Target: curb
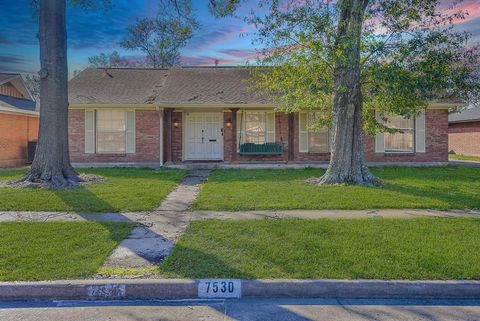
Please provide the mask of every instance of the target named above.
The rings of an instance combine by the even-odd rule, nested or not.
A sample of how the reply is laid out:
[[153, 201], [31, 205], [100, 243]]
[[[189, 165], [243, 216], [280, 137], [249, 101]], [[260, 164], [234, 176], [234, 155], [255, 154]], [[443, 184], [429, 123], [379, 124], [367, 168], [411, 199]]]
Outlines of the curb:
[[[354, 280], [241, 280], [241, 298], [326, 298], [359, 299], [371, 298], [382, 299], [480, 299], [480, 281], [414, 281]], [[203, 296], [199, 292], [199, 280], [179, 279], [139, 279], [135, 280], [84, 280], [37, 282], [0, 282], [0, 300], [98, 300], [133, 299], [137, 300], [164, 299], [193, 299], [214, 298], [210, 296]], [[215, 298], [222, 298], [221, 294]]]

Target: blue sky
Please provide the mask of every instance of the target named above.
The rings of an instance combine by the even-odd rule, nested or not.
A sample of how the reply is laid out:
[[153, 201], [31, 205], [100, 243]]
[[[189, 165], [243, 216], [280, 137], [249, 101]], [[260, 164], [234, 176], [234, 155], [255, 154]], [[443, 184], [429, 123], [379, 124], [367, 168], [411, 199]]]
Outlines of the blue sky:
[[[77, 7], [69, 6], [67, 11], [68, 41], [68, 56], [70, 73], [74, 70], [80, 70], [88, 66], [88, 57], [104, 52], [108, 53], [116, 50], [123, 56], [139, 56], [140, 52], [125, 51], [117, 44], [122, 38], [128, 25], [133, 24], [136, 19], [155, 15], [157, 11], [157, 0], [112, 0], [113, 5], [109, 8], [92, 11], [86, 11]], [[207, 9], [208, 0], [192, 0], [195, 12], [201, 24], [186, 48], [182, 50], [182, 64], [187, 65], [214, 65], [214, 59], [219, 59], [220, 65], [231, 65], [242, 64], [254, 57], [255, 49], [251, 43], [253, 30], [242, 20], [236, 18], [216, 19], [210, 15]], [[30, 5], [30, 0], [2, 0], [2, 13], [0, 17], [0, 71], [31, 73], [37, 72], [39, 68], [39, 54], [37, 34], [38, 30], [38, 24], [37, 19], [33, 17]], [[461, 8], [469, 12], [470, 16], [464, 21], [458, 24], [458, 29], [467, 30], [473, 33], [475, 41], [480, 41], [480, 0], [466, 0], [461, 4]], [[255, 0], [243, 4], [241, 11], [245, 13], [256, 7]]]

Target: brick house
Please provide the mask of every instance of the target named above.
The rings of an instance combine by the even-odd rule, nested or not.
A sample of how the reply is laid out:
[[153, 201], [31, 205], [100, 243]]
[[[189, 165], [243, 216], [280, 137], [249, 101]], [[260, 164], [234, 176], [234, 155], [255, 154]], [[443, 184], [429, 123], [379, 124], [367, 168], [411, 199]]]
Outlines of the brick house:
[[480, 156], [480, 108], [471, 108], [449, 115], [449, 152], [453, 154], [477, 156]]
[[[202, 162], [237, 163], [308, 163], [329, 161], [329, 129], [312, 130], [309, 125], [315, 118], [315, 112], [286, 113], [275, 111], [276, 104], [249, 89], [250, 69], [239, 67], [176, 67], [169, 69], [87, 69], [71, 80], [69, 86], [69, 128], [70, 156], [74, 164], [107, 165], [125, 165], [129, 164], [153, 166]], [[448, 109], [451, 105], [438, 103], [431, 106], [414, 119], [392, 116], [388, 118], [388, 126], [398, 128], [403, 132], [381, 134], [365, 137], [365, 156], [367, 161], [377, 163], [444, 163], [448, 161]]]
[[27, 147], [28, 141], [36, 140], [38, 134], [39, 114], [36, 110], [36, 102], [27, 88], [20, 74], [4, 73], [0, 73], [0, 167], [13, 167], [25, 165], [27, 162]]

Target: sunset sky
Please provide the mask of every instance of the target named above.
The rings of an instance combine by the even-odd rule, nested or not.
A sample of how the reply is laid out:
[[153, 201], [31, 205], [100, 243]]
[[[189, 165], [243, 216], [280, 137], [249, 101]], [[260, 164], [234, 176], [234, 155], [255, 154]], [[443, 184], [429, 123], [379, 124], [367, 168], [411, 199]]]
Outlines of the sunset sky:
[[[85, 11], [76, 7], [69, 6], [67, 10], [68, 40], [68, 54], [70, 71], [83, 69], [88, 66], [88, 57], [104, 52], [109, 53], [115, 50], [124, 56], [141, 56], [140, 52], [124, 51], [118, 44], [125, 33], [125, 29], [139, 18], [154, 16], [157, 11], [157, 0], [112, 0], [113, 5], [109, 8], [92, 11]], [[242, 20], [234, 18], [216, 19], [210, 15], [207, 9], [208, 0], [193, 0], [194, 10], [201, 25], [185, 48], [181, 52], [182, 65], [213, 65], [215, 59], [219, 59], [220, 65], [237, 65], [253, 59], [255, 55], [255, 48], [251, 43], [254, 30]], [[38, 22], [33, 16], [29, 0], [2, 0], [0, 20], [0, 71], [9, 72], [32, 73], [37, 72], [39, 68], [39, 54], [37, 34], [38, 30]], [[480, 42], [480, 0], [465, 0], [456, 7], [467, 11], [470, 15], [466, 19], [457, 23], [457, 29], [466, 30], [472, 33], [474, 42]], [[248, 1], [242, 7], [240, 12], [247, 13], [252, 9], [256, 10], [256, 1]], [[452, 0], [444, 1], [447, 9]]]

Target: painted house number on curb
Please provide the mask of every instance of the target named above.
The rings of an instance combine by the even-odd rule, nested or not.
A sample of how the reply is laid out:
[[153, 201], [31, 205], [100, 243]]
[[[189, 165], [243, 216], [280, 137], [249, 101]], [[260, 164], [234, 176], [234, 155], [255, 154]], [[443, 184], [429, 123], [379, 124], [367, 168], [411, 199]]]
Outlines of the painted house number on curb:
[[241, 298], [241, 281], [237, 279], [207, 279], [203, 280], [200, 280], [198, 284], [198, 298]]

